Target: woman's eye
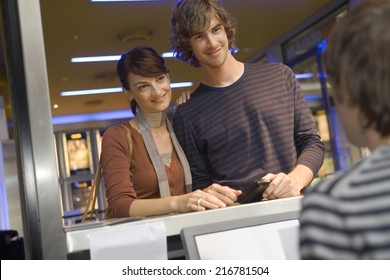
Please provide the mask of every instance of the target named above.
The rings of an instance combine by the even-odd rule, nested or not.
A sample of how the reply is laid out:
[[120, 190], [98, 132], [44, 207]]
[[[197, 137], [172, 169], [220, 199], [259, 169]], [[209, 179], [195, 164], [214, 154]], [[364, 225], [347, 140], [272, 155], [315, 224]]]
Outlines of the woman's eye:
[[147, 87], [147, 85], [142, 85], [138, 87], [138, 90], [142, 91], [146, 89]]
[[165, 80], [166, 76], [164, 75], [160, 75], [162, 76], [157, 77], [157, 81], [161, 82], [161, 81]]

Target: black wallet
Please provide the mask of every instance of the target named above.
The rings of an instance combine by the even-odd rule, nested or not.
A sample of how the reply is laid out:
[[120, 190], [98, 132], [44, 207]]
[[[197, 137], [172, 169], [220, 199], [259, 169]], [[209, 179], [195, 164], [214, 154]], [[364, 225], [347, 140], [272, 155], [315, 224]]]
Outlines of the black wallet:
[[260, 202], [262, 199], [262, 195], [265, 190], [269, 185], [271, 181], [265, 180], [260, 180], [257, 180], [250, 184], [240, 187], [240, 189], [242, 193], [239, 197], [238, 195], [237, 201], [239, 204], [243, 204], [256, 202]]

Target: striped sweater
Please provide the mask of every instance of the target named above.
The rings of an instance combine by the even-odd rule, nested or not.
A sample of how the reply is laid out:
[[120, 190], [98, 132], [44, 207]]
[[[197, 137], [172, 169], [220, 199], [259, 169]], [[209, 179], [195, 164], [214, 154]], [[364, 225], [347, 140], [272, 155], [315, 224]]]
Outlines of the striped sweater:
[[244, 74], [232, 85], [220, 88], [200, 84], [191, 96], [190, 100], [178, 107], [174, 117], [174, 128], [178, 139], [184, 150], [189, 161], [193, 178], [194, 189], [203, 188], [215, 182], [234, 187], [239, 187], [270, 172], [275, 173], [283, 172], [288, 173], [299, 163], [309, 167], [315, 175], [323, 163], [324, 147], [318, 134], [311, 114], [294, 74], [291, 69], [280, 63], [264, 64], [245, 64]]
[[322, 181], [304, 196], [300, 224], [300, 244], [301, 258], [306, 259], [390, 259], [390, 146], [384, 146], [374, 151], [369, 157], [362, 160], [349, 171], [337, 175], [333, 178]]

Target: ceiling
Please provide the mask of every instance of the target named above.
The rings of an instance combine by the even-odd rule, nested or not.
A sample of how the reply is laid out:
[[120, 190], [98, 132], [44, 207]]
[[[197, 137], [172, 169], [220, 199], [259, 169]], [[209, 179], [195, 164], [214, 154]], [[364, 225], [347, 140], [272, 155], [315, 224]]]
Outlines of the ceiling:
[[[172, 8], [176, 1], [169, 0], [138, 2], [93, 3], [88, 0], [40, 0], [50, 95], [53, 116], [88, 113], [125, 109], [129, 107], [127, 102], [122, 93], [113, 93], [72, 97], [61, 97], [60, 93], [64, 91], [90, 89], [120, 87], [120, 83], [115, 74], [116, 62], [71, 63], [71, 57], [118, 55], [137, 45], [150, 45], [161, 53], [169, 51], [168, 40], [170, 29], [170, 19]], [[237, 44], [240, 51], [235, 55], [238, 60], [243, 61], [247, 60], [295, 26], [330, 2], [329, 0], [223, 0], [223, 5], [236, 17], [238, 24]], [[172, 82], [193, 81], [195, 85], [201, 80], [201, 71], [175, 59], [167, 58], [167, 64], [171, 73]], [[11, 118], [8, 91], [3, 66], [0, 70], [0, 93], [5, 97], [7, 118]], [[149, 36], [135, 36], [126, 40], [120, 39], [120, 34], [129, 32], [141, 35], [146, 29], [150, 32]], [[194, 88], [173, 89], [173, 101], [181, 91]], [[58, 108], [54, 110], [53, 105], [58, 103]]]

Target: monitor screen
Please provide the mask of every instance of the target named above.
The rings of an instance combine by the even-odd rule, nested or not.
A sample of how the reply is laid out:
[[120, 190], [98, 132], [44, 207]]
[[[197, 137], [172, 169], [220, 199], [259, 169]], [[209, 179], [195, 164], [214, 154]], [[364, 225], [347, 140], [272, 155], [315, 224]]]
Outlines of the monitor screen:
[[182, 229], [181, 235], [186, 257], [188, 259], [213, 260], [274, 260], [299, 259], [299, 229], [298, 214], [286, 215], [276, 214], [274, 215], [249, 218], [226, 222], [196, 226]]

